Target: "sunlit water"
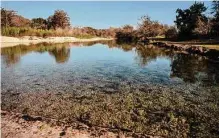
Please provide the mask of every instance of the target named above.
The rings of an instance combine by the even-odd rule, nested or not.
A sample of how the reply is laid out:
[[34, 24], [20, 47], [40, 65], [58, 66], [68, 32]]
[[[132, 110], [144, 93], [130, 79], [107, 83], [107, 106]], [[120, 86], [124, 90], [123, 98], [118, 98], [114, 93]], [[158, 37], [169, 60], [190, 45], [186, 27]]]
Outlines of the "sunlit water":
[[203, 57], [179, 53], [162, 49], [152, 46], [141, 47], [143, 46], [134, 47], [127, 45], [118, 45], [110, 42], [108, 43], [78, 44], [57, 44], [55, 45], [43, 44], [35, 46], [21, 46], [5, 48], [2, 48], [1, 58], [2, 92], [12, 91], [19, 92], [35, 92], [39, 91], [72, 92], [78, 93], [85, 92], [106, 92], [110, 93], [124, 91], [133, 91], [140, 86], [142, 87], [155, 86], [157, 87], [162, 86], [173, 87], [187, 90], [202, 87], [218, 87], [219, 83], [219, 62], [211, 61]]

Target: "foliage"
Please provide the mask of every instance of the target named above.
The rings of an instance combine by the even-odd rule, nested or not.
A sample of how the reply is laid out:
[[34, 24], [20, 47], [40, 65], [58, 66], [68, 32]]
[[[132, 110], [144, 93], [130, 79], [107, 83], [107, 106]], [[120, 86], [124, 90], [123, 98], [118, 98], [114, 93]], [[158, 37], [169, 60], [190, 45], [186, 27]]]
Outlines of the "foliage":
[[200, 16], [198, 16], [197, 20], [195, 26], [196, 24], [196, 28], [194, 29], [192, 33], [197, 36], [199, 35], [200, 36], [205, 36], [209, 33], [210, 25], [208, 21], [206, 21], [202, 20]]
[[186, 38], [192, 37], [194, 33], [193, 31], [198, 27], [199, 27], [198, 25], [200, 22], [204, 24], [207, 22], [207, 19], [205, 15], [203, 13], [208, 9], [203, 5], [205, 4], [200, 2], [196, 2], [188, 9], [183, 10], [181, 9], [177, 9], [176, 14], [177, 12], [176, 20], [175, 22], [177, 27], [179, 31], [179, 36], [182, 37], [188, 37]]
[[139, 28], [138, 30], [141, 35], [145, 37], [155, 37], [161, 35], [163, 35], [165, 31], [165, 29], [166, 29], [164, 25], [161, 24], [157, 21], [150, 20], [152, 19], [148, 16], [144, 16], [142, 17], [141, 17], [139, 25], [138, 23]]
[[48, 18], [48, 23], [49, 29], [52, 28], [54, 29], [61, 28], [63, 29], [71, 27], [70, 26], [70, 19], [68, 15], [65, 11], [61, 10], [57, 10], [53, 13], [55, 14], [51, 16]]
[[126, 43], [130, 43], [135, 42], [137, 38], [136, 35], [133, 34], [135, 33], [129, 32], [118, 31], [117, 33], [116, 31], [116, 36], [115, 36], [118, 43], [124, 43], [125, 42]]
[[211, 21], [212, 25], [211, 30], [212, 34], [216, 36], [219, 36], [219, 1], [217, 0], [216, 2], [216, 0], [212, 2], [212, 13], [214, 16], [214, 17]]
[[214, 14], [217, 15], [215, 14], [219, 15], [219, 1], [218, 0], [214, 0], [212, 3], [212, 14]]
[[31, 21], [31, 26], [32, 28], [41, 29], [47, 29], [47, 20], [42, 18], [33, 18]]
[[175, 23], [177, 28], [170, 27], [162, 24], [157, 21], [151, 20], [150, 16], [142, 16], [138, 24], [137, 29], [130, 25], [126, 25], [120, 28], [115, 28], [111, 27], [108, 29], [97, 29], [90, 27], [70, 27], [70, 19], [68, 15], [65, 11], [61, 10], [56, 10], [53, 15], [50, 16], [46, 19], [40, 18], [34, 18], [31, 20], [28, 19], [16, 14], [16, 12], [12, 10], [8, 10], [1, 8], [1, 28], [2, 35], [11, 36], [23, 36], [25, 35], [46, 37], [51, 36], [72, 36], [80, 38], [105, 37], [115, 37], [118, 41], [128, 42], [140, 40], [146, 40], [151, 37], [166, 36], [166, 38], [176, 38], [176, 34], [180, 39], [202, 38], [203, 36], [208, 38], [211, 37], [219, 36], [219, 0], [212, 1], [212, 8], [211, 8], [213, 16], [212, 18], [207, 18], [205, 14], [204, 14], [207, 9], [203, 2], [196, 2], [187, 9], [183, 10], [178, 8], [176, 11], [177, 14]]
[[117, 43], [122, 43], [126, 42], [124, 43], [129, 43], [136, 42], [138, 38], [137, 35], [137, 31], [133, 29], [133, 26], [129, 25], [125, 25], [125, 26], [117, 31], [115, 36]]
[[169, 39], [172, 39], [177, 38], [178, 33], [175, 27], [174, 26], [170, 26], [172, 27], [169, 27], [167, 31], [165, 33], [165, 37]]
[[[30, 36], [47, 37], [65, 36], [80, 38], [85, 39], [87, 39], [95, 37], [113, 37], [114, 33], [110, 31], [106, 30], [100, 30], [94, 29], [94, 31], [93, 33], [88, 30], [86, 29], [88, 28], [81, 28], [63, 29], [59, 28], [55, 30], [56, 29], [36, 29], [29, 27], [2, 27], [1, 32], [2, 35], [5, 36], [21, 37], [22, 36]], [[110, 34], [111, 33], [113, 34]]]
[[7, 10], [3, 8], [1, 8], [1, 27], [5, 27], [13, 25], [12, 24], [12, 20], [13, 16], [17, 13], [15, 11], [11, 10]]
[[132, 32], [134, 29], [134, 27], [130, 25], [125, 25], [125, 27], [124, 25], [122, 29], [126, 32]]
[[30, 25], [30, 20], [23, 17], [19, 15], [16, 15], [16, 12], [12, 10], [7, 10], [3, 8], [1, 8], [1, 27], [29, 27]]
[[14, 27], [29, 27], [31, 22], [30, 20], [23, 17], [19, 15], [14, 15], [12, 18], [11, 22], [11, 26]]

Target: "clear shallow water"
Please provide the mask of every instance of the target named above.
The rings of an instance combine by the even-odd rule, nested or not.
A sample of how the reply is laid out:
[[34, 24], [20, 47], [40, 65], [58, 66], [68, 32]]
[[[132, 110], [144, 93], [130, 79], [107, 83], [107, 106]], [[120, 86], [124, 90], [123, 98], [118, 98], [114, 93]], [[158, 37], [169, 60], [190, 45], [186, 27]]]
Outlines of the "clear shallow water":
[[19, 46], [6, 48], [2, 48], [1, 59], [2, 87], [2, 92], [12, 91], [23, 92], [51, 91], [60, 92], [74, 92], [78, 93], [85, 92], [107, 92], [134, 91], [138, 88], [152, 86], [158, 87], [162, 86], [173, 87], [186, 90], [200, 88], [204, 89], [205, 88], [218, 87], [219, 83], [219, 63], [217, 62], [211, 61], [203, 57], [178, 53], [164, 49], [159, 48], [152, 46], [138, 46], [135, 48], [129, 45], [118, 45], [112, 42], [106, 43], [95, 43], [73, 44], [55, 44], [51, 45], [47, 44], [43, 44], [30, 46]]
[[110, 41], [108, 42], [91, 43], [57, 44], [43, 44], [27, 46], [20, 46], [5, 48], [1, 48], [1, 90], [2, 110], [34, 115], [66, 121], [74, 126], [75, 122], [81, 122], [91, 126], [104, 126], [104, 128], [115, 128], [119, 130], [129, 130], [134, 133], [150, 135], [168, 137], [218, 137], [219, 111], [219, 66], [218, 62], [209, 60], [204, 57], [179, 53], [173, 51], [152, 46], [142, 46], [120, 45]]

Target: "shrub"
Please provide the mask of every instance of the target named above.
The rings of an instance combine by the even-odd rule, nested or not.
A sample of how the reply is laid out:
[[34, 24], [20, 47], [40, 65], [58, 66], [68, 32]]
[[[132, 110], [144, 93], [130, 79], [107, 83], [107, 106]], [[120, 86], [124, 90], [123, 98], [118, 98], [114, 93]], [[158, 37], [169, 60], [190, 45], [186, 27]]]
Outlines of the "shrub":
[[165, 33], [165, 37], [169, 39], [173, 39], [177, 38], [178, 33], [177, 32], [176, 28], [174, 27], [170, 27]]

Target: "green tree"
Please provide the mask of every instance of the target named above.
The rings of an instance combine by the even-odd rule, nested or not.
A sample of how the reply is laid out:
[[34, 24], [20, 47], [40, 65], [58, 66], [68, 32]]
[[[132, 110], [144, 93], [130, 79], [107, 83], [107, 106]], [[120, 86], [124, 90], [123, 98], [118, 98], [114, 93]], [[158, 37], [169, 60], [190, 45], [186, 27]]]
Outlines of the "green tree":
[[48, 26], [49, 30], [51, 28], [55, 29], [60, 28], [64, 29], [70, 27], [70, 19], [68, 15], [65, 11], [61, 10], [56, 10], [54, 14], [55, 15], [53, 15], [49, 17], [48, 16], [47, 22], [48, 20]]
[[31, 21], [31, 26], [32, 28], [41, 29], [46, 29], [47, 27], [47, 20], [42, 18], [33, 18]]
[[177, 14], [175, 23], [179, 31], [179, 36], [182, 37], [192, 37], [195, 33], [195, 31], [194, 31], [198, 26], [201, 23], [199, 22], [203, 23], [207, 23], [207, 18], [204, 13], [207, 9], [204, 4], [204, 3], [199, 2], [195, 2], [189, 9], [181, 10], [183, 9], [177, 9], [176, 12]]
[[212, 13], [214, 16], [211, 22], [212, 23], [211, 30], [211, 31], [214, 35], [219, 36], [219, 1], [217, 0], [216, 2], [216, 0], [212, 2]]

